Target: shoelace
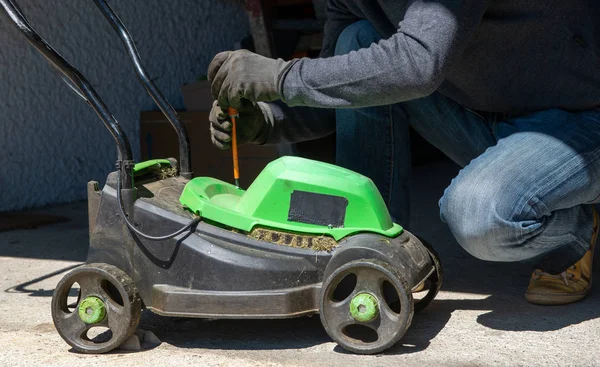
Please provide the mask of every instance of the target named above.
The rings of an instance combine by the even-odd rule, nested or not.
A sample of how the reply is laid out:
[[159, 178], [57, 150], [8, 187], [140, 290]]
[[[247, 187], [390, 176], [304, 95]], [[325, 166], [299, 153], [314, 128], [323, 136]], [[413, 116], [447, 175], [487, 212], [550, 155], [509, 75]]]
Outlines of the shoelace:
[[[572, 273], [565, 271], [559, 274], [550, 274], [546, 272], [537, 269], [534, 271], [534, 275], [537, 281], [541, 276], [545, 276], [553, 278], [562, 279], [567, 286], [569, 285], [568, 281], [572, 279], [575, 275]], [[574, 265], [571, 269], [575, 270], [575, 266]]]

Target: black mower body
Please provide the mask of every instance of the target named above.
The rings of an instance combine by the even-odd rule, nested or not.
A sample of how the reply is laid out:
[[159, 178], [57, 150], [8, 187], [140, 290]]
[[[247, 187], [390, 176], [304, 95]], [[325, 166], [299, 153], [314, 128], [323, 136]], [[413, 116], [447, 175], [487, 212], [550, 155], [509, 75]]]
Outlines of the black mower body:
[[[109, 175], [104, 190], [98, 191], [96, 182], [88, 183], [88, 195], [90, 222], [90, 245], [87, 263], [106, 263], [120, 268], [133, 279], [145, 307], [160, 315], [217, 318], [285, 318], [318, 313], [321, 287], [324, 277], [343, 264], [356, 259], [378, 259], [398, 265], [411, 288], [431, 274], [433, 267], [428, 250], [413, 236], [406, 231], [394, 239], [372, 234], [355, 235], [341, 241], [336, 249], [331, 252], [285, 246], [261, 241], [227, 228], [201, 221], [192, 233], [188, 232], [172, 239], [157, 242], [138, 237], [126, 225], [118, 213], [116, 195], [116, 171]], [[138, 228], [148, 234], [170, 233], [189, 222], [191, 215], [178, 204], [178, 199], [187, 181], [179, 176], [160, 180], [154, 179], [136, 184], [138, 198], [134, 205], [131, 218]]]

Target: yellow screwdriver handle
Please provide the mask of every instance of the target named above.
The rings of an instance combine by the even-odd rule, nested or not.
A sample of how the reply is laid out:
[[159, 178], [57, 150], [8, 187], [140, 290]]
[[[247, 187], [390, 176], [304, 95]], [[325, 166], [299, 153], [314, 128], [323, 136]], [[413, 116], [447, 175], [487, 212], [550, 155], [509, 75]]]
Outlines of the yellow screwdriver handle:
[[239, 167], [237, 145], [236, 120], [239, 115], [237, 110], [233, 108], [229, 107], [228, 110], [228, 114], [231, 120], [232, 124], [232, 146], [233, 166], [234, 180], [235, 186], [239, 188]]

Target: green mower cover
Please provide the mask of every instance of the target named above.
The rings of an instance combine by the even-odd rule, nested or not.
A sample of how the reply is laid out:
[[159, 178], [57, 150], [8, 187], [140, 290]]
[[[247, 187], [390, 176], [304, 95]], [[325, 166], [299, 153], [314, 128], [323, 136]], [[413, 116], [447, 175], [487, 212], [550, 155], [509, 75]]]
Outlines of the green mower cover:
[[352, 171], [333, 165], [296, 157], [282, 157], [270, 163], [245, 192], [231, 184], [210, 177], [200, 177], [192, 179], [185, 187], [180, 199], [181, 204], [196, 214], [214, 222], [243, 231], [250, 232], [256, 227], [261, 227], [284, 231], [319, 235], [326, 234], [338, 240], [352, 234], [363, 232], [377, 233], [389, 237], [395, 237], [403, 231], [400, 225], [393, 223], [381, 195], [372, 181], [368, 178]]

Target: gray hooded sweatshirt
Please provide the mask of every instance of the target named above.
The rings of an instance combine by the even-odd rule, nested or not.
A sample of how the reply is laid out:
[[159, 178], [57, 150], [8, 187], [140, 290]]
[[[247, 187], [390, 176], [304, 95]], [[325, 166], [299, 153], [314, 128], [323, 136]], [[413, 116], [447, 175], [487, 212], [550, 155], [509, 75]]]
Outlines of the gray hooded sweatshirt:
[[[329, 0], [322, 56], [317, 59], [300, 58], [278, 80], [282, 102], [269, 104], [273, 119], [267, 142], [300, 141], [317, 138], [332, 132], [335, 127], [333, 108], [352, 108], [390, 104], [423, 97], [437, 91], [469, 109], [481, 111], [520, 114], [553, 108], [583, 110], [600, 107], [600, 0]], [[369, 20], [383, 38], [378, 44], [344, 55], [332, 56], [338, 37], [347, 26], [361, 19]]]

